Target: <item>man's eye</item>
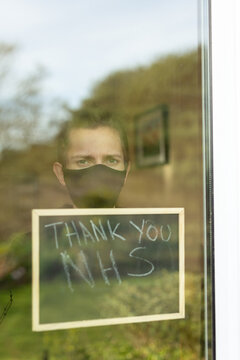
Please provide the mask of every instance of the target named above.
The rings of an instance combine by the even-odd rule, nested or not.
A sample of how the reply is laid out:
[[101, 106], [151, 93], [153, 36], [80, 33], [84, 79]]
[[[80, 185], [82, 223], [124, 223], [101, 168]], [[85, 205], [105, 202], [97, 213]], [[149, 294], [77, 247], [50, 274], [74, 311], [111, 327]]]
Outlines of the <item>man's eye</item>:
[[77, 164], [80, 165], [88, 165], [89, 163], [90, 162], [86, 159], [81, 159], [77, 161]]
[[108, 161], [109, 164], [118, 164], [119, 160], [118, 160], [114, 158], [109, 158]]

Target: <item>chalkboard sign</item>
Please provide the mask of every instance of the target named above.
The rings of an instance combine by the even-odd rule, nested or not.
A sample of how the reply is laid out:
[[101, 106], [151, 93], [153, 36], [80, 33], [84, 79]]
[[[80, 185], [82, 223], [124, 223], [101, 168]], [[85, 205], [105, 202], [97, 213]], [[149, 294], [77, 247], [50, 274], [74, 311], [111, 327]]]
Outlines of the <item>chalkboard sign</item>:
[[33, 330], [37, 331], [129, 323], [184, 318], [185, 301], [184, 290], [184, 209], [144, 208], [142, 209], [83, 209], [33, 210], [32, 232], [33, 252], [32, 256], [33, 266]]

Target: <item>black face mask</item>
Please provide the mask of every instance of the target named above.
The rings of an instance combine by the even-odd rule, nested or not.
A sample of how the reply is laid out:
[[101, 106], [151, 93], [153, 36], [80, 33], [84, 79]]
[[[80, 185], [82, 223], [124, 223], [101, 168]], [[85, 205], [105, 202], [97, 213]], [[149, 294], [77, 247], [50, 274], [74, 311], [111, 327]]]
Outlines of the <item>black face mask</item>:
[[72, 200], [76, 207], [81, 208], [111, 208], [115, 206], [126, 176], [126, 171], [121, 171], [110, 168], [104, 165], [95, 165], [88, 168], [76, 170], [68, 169], [63, 169], [65, 182]]

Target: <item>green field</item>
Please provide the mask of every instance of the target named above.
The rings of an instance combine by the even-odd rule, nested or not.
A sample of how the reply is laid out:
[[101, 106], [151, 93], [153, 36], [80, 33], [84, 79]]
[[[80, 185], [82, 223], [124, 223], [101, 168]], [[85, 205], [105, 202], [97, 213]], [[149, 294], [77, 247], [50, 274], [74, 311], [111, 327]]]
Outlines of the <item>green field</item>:
[[[200, 341], [202, 331], [201, 318], [201, 280], [198, 275], [188, 274], [186, 278], [186, 320], [164, 321], [149, 323], [108, 326], [83, 329], [52, 331], [39, 333], [31, 331], [31, 285], [26, 285], [13, 290], [13, 303], [7, 315], [0, 326], [1, 333], [0, 348], [0, 360], [31, 360], [44, 359], [53, 360], [57, 359], [96, 360], [125, 360], [129, 359], [140, 360], [181, 360], [198, 360], [203, 358]], [[1, 304], [7, 303], [9, 291], [5, 290], [0, 293]], [[122, 292], [120, 301], [124, 304], [124, 299], [128, 294]], [[114, 307], [118, 304], [107, 304]]]

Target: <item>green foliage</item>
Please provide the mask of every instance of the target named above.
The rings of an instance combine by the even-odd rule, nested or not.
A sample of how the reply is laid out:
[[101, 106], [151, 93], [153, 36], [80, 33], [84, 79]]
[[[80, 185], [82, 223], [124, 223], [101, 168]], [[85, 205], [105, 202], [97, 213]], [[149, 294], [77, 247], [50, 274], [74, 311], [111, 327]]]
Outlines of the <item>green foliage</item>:
[[166, 271], [160, 272], [154, 277], [142, 279], [138, 282], [134, 281], [124, 282], [119, 286], [115, 288], [113, 296], [105, 297], [103, 301], [104, 304], [103, 309], [103, 314], [111, 314], [114, 318], [114, 314], [118, 314], [118, 316], [129, 316], [155, 314], [173, 312], [173, 309], [178, 309], [178, 294], [177, 290], [179, 285], [179, 274]]
[[[11, 288], [14, 284], [15, 279], [15, 285], [18, 281], [23, 282], [29, 281], [31, 277], [31, 235], [22, 233], [14, 233], [8, 240], [1, 244], [0, 251], [0, 260], [5, 262], [5, 274], [0, 277], [2, 277], [1, 282]], [[11, 275], [15, 273], [15, 277]]]
[[[31, 329], [31, 286], [23, 286], [13, 291], [13, 305], [8, 314], [1, 325], [0, 358], [4, 360], [43, 360], [43, 355], [46, 350], [50, 360], [111, 360], [147, 360], [199, 360], [203, 358], [201, 354], [201, 346], [204, 346], [200, 342], [202, 329], [201, 314], [203, 314], [203, 303], [201, 299], [201, 276], [194, 274], [186, 274], [186, 318], [181, 320], [163, 321], [135, 324], [108, 326], [84, 329], [78, 329], [33, 333]], [[8, 292], [0, 292], [0, 299], [3, 304], [8, 301]]]
[[[199, 288], [201, 281], [201, 277], [197, 275], [187, 274], [186, 310], [186, 319], [170, 321], [160, 321], [136, 324], [126, 324], [128, 325], [85, 330], [71, 330], [60, 333], [57, 340], [56, 333], [46, 333], [44, 337], [45, 347], [50, 348], [52, 359], [86, 359], [95, 360], [99, 359], [106, 360], [112, 359], [117, 360], [133, 359], [166, 360], [170, 359], [173, 360], [183, 359], [190, 360], [200, 360], [201, 344], [200, 342], [201, 336], [201, 314], [202, 308], [201, 295]], [[110, 298], [106, 305], [111, 304], [114, 308], [122, 306], [127, 306], [124, 302], [124, 296], [127, 300], [128, 296], [122, 288], [118, 304], [112, 304]], [[92, 342], [90, 336], [86, 340], [86, 334], [94, 333]], [[102, 334], [102, 338], [100, 342], [95, 333]], [[146, 309], [149, 305], [146, 302]], [[156, 293], [153, 298], [156, 299]]]
[[29, 255], [31, 255], [31, 234], [17, 233], [11, 236], [9, 240], [10, 245], [9, 248], [8, 256], [12, 257], [16, 262], [20, 263], [27, 259], [29, 260]]

